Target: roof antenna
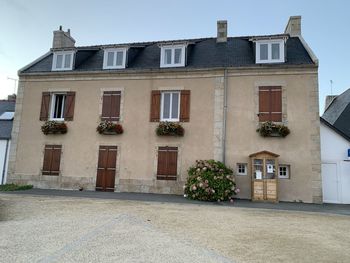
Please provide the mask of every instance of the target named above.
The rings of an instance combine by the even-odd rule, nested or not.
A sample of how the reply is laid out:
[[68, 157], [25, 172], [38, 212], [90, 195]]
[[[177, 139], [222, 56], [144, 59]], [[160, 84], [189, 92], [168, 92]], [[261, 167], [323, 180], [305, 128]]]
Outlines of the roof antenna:
[[331, 94], [329, 95], [333, 95], [333, 80], [330, 80]]

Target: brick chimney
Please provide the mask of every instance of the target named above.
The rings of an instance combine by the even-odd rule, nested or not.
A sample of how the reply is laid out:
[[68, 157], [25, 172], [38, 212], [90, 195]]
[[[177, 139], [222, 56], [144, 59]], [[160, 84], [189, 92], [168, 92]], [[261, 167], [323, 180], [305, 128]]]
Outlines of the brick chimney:
[[227, 41], [227, 21], [225, 20], [220, 20], [218, 21], [217, 22], [217, 43], [226, 43]]
[[74, 47], [75, 43], [75, 41], [70, 35], [70, 29], [67, 30], [67, 32], [65, 32], [62, 30], [62, 26], [61, 26], [58, 28], [60, 29], [53, 32], [53, 43], [52, 48], [56, 49], [57, 48], [63, 48]]
[[324, 111], [326, 111], [332, 102], [336, 99], [337, 95], [327, 95], [325, 99], [325, 107]]
[[297, 36], [301, 36], [301, 16], [291, 16], [289, 19], [289, 20], [285, 29], [285, 33], [288, 34], [293, 37]]

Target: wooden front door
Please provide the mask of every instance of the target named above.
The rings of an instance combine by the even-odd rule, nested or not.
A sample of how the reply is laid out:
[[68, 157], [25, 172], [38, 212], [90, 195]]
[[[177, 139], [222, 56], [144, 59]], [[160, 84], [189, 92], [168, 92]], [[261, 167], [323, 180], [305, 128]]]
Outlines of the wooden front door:
[[117, 146], [100, 146], [99, 151], [98, 163], [96, 183], [96, 191], [108, 191], [113, 192], [115, 187], [116, 162], [117, 154]]

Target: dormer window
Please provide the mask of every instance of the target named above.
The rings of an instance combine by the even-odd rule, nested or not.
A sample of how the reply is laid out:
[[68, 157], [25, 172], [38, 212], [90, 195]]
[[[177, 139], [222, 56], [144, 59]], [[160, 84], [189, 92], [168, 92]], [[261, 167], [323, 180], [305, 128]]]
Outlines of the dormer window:
[[127, 49], [125, 48], [115, 48], [111, 49], [106, 49], [104, 50], [104, 54], [103, 69], [124, 69], [126, 66], [126, 53]]
[[284, 44], [284, 40], [262, 40], [260, 41], [256, 41], [256, 63], [281, 63], [285, 62]]
[[160, 67], [181, 67], [185, 66], [185, 45], [178, 45], [174, 46], [162, 46], [161, 49], [161, 56]]
[[72, 70], [73, 66], [74, 51], [62, 51], [58, 52], [54, 52], [53, 57], [52, 71], [68, 70]]

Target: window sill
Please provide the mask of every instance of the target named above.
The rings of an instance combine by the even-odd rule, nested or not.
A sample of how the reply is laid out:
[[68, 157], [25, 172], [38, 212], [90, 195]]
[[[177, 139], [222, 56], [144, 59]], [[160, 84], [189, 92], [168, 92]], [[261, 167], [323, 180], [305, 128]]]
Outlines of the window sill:
[[157, 175], [157, 180], [164, 180], [171, 181], [175, 181], [177, 180], [177, 176], [175, 175]]

